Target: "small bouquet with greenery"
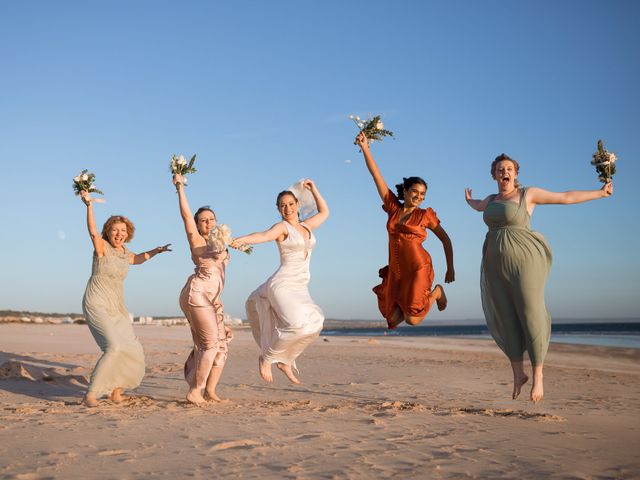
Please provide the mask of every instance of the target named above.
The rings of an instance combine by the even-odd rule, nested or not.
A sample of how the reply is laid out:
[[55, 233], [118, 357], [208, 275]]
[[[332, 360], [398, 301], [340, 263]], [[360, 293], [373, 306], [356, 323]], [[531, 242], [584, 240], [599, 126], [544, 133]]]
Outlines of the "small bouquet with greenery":
[[595, 166], [596, 171], [598, 174], [598, 179], [603, 183], [608, 183], [612, 181], [612, 177], [616, 172], [616, 167], [615, 163], [617, 159], [615, 154], [604, 149], [602, 140], [598, 140], [597, 147], [597, 151], [593, 154], [593, 158], [591, 164]]
[[[207, 239], [208, 243], [214, 252], [218, 254], [224, 251], [233, 241], [230, 228], [225, 224], [216, 224], [210, 232]], [[253, 250], [251, 246], [244, 244], [238, 247], [231, 247], [250, 255]]]
[[[188, 163], [183, 155], [173, 155], [170, 164], [170, 171], [173, 175], [178, 174], [182, 175], [185, 186], [187, 181], [186, 174], [195, 173], [196, 171], [194, 165], [196, 158], [195, 153], [191, 158]], [[176, 189], [177, 191], [177, 184]]]
[[103, 195], [103, 192], [94, 185], [95, 178], [95, 174], [91, 173], [85, 168], [80, 174], [73, 178], [73, 187], [75, 195], [78, 196], [83, 192], [92, 193]]
[[349, 118], [354, 121], [359, 130], [363, 133], [367, 139], [369, 144], [373, 141], [381, 141], [385, 136], [394, 137], [394, 133], [384, 128], [384, 127], [380, 114], [368, 119], [362, 119], [358, 116], [350, 115]]

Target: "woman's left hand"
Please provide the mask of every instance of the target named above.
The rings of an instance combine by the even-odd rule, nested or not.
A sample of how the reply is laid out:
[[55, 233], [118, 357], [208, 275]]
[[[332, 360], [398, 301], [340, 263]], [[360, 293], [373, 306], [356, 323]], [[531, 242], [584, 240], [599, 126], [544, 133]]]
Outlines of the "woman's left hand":
[[163, 246], [159, 246], [154, 249], [157, 254], [169, 251], [173, 251], [169, 248], [171, 245], [172, 244], [167, 244]]
[[455, 272], [453, 268], [449, 268], [451, 269], [447, 269], [445, 276], [445, 283], [451, 283], [455, 281]]
[[233, 330], [229, 327], [225, 325], [224, 327], [227, 341], [231, 341], [234, 337]]
[[613, 183], [610, 181], [604, 185], [602, 185], [604, 186], [600, 189], [604, 192], [605, 196], [611, 196], [613, 193]]
[[309, 190], [312, 191], [316, 188], [314, 181], [310, 179], [307, 179], [303, 181], [303, 186]]

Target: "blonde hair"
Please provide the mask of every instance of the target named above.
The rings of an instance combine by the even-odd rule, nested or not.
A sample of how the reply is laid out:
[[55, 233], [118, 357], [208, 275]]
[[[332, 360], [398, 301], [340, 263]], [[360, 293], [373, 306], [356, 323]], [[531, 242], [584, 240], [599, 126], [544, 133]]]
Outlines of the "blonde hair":
[[108, 233], [112, 228], [114, 224], [119, 223], [124, 223], [126, 227], [127, 233], [127, 238], [124, 243], [130, 242], [133, 239], [135, 231], [135, 227], [133, 223], [126, 217], [118, 215], [113, 216], [109, 217], [103, 226], [102, 233], [102, 238], [108, 241]]

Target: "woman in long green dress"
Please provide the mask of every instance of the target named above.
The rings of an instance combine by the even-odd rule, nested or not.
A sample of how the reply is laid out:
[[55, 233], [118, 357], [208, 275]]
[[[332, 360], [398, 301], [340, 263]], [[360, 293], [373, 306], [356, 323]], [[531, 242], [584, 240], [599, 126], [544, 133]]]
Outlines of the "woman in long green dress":
[[87, 208], [87, 226], [94, 249], [92, 273], [88, 281], [83, 300], [83, 310], [85, 319], [94, 338], [103, 353], [93, 370], [88, 390], [84, 398], [84, 404], [88, 406], [97, 406], [99, 397], [108, 394], [110, 399], [116, 403], [121, 402], [123, 389], [132, 389], [139, 385], [145, 373], [145, 364], [142, 346], [135, 335], [127, 309], [125, 305], [123, 284], [130, 264], [140, 264], [160, 253], [170, 250], [168, 244], [140, 254], [134, 254], [126, 248], [125, 243], [133, 240], [134, 226], [130, 220], [122, 216], [112, 216], [105, 222], [101, 234], [96, 228], [91, 198], [87, 192], [82, 192], [81, 197]]
[[530, 398], [534, 403], [543, 399], [543, 364], [550, 340], [551, 322], [544, 302], [544, 289], [552, 258], [551, 251], [542, 235], [530, 229], [530, 219], [536, 205], [549, 204], [575, 204], [610, 196], [613, 192], [613, 183], [606, 183], [600, 190], [552, 192], [536, 187], [523, 188], [517, 181], [519, 162], [502, 153], [491, 163], [491, 174], [498, 186], [498, 193], [490, 195], [482, 200], [473, 199], [471, 188], [465, 191], [466, 200], [470, 207], [483, 213], [483, 219], [489, 228], [483, 247], [481, 270], [481, 290], [482, 304], [488, 328], [497, 344], [510, 360], [514, 379], [512, 398], [517, 398], [523, 385], [529, 380], [524, 370], [523, 355], [527, 350], [532, 366], [533, 380]]

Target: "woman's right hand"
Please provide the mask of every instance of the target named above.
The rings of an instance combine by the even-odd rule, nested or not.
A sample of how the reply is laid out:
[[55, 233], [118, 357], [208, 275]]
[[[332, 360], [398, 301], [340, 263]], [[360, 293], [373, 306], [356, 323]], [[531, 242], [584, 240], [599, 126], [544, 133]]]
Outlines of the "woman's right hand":
[[176, 186], [179, 184], [184, 185], [184, 178], [182, 174], [179, 174], [177, 173], [173, 175], [172, 183]]
[[612, 195], [613, 193], [613, 185], [612, 181], [610, 181], [603, 185], [604, 186], [600, 189], [604, 192], [604, 196], [607, 197]]
[[355, 143], [359, 146], [361, 150], [369, 149], [369, 144], [367, 139], [364, 133], [360, 132], [356, 137], [355, 139]]
[[472, 190], [469, 188], [465, 188], [465, 198], [467, 202], [473, 199], [472, 194]]
[[80, 196], [84, 204], [88, 206], [92, 201], [93, 200], [90, 196], [89, 192], [85, 190], [80, 193]]

